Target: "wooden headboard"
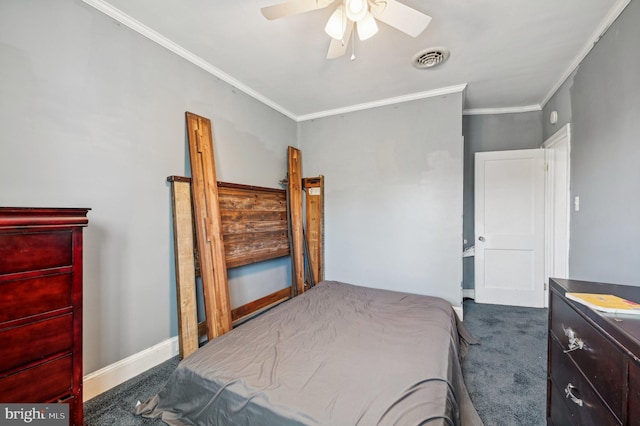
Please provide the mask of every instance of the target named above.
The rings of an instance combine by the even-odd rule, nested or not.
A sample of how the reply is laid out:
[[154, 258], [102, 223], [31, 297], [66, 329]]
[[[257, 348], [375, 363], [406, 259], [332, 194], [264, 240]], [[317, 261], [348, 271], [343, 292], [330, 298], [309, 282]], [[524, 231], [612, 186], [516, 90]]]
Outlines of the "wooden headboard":
[[[291, 255], [290, 250], [287, 225], [286, 191], [282, 189], [267, 188], [222, 182], [217, 182], [226, 264], [227, 269]], [[179, 335], [186, 333], [189, 340], [207, 334], [206, 322], [198, 323], [193, 319], [197, 317], [195, 294], [195, 278], [201, 276], [198, 247], [196, 241], [191, 198], [191, 178], [179, 176], [170, 176], [166, 179], [171, 183], [172, 193], [176, 268], [180, 316]], [[290, 285], [271, 294], [231, 310], [231, 320], [237, 322], [258, 311], [290, 298], [292, 293]], [[188, 346], [197, 348], [197, 343], [193, 343]]]
[[241, 266], [289, 255], [290, 251], [287, 226], [286, 190], [218, 182], [218, 198], [222, 224], [222, 228], [227, 268]]
[[[294, 147], [288, 147], [288, 161], [287, 190], [220, 182], [216, 180], [211, 123], [209, 119], [187, 112], [186, 120], [192, 178], [168, 176], [172, 191], [180, 353], [183, 358], [197, 349], [200, 335], [206, 334], [209, 340], [229, 331], [235, 323], [305, 291], [308, 286], [322, 279], [322, 207], [322, 197], [318, 195], [316, 186], [323, 183], [322, 177], [302, 179], [301, 152]], [[293, 282], [280, 290], [232, 310], [230, 306], [227, 269], [285, 256], [291, 256]], [[202, 278], [206, 323], [197, 324], [197, 304], [195, 292], [196, 274]], [[307, 233], [312, 235], [311, 244], [304, 238], [303, 221], [303, 187], [306, 182], [314, 186], [314, 195], [307, 199]], [[309, 220], [309, 213], [316, 218]]]

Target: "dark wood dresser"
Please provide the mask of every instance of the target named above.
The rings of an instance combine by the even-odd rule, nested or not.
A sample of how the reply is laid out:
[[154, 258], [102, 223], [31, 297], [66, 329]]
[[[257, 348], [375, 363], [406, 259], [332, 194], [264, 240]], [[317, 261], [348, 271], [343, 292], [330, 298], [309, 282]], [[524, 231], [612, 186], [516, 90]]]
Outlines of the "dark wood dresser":
[[63, 402], [69, 404], [70, 425], [83, 425], [82, 402], [82, 291], [83, 227], [87, 226], [87, 208], [16, 208], [0, 207], [0, 403], [40, 403]]
[[574, 425], [579, 426], [640, 425], [640, 316], [608, 314], [596, 311], [565, 297], [566, 292], [613, 294], [640, 303], [640, 287], [625, 286], [572, 280], [550, 279], [548, 362], [547, 423], [555, 426]]

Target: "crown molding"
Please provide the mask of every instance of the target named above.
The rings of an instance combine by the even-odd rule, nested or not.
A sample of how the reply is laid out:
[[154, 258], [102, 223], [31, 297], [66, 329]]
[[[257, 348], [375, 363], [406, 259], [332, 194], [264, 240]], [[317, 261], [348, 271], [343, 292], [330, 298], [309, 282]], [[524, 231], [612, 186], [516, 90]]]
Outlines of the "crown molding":
[[339, 108], [298, 116], [297, 120], [298, 122], [311, 120], [336, 115], [379, 107], [432, 97], [462, 92], [464, 93], [467, 85], [462, 83], [461, 85], [451, 86], [428, 91], [421, 92], [395, 97], [377, 100], [375, 101]]
[[467, 109], [463, 110], [463, 115], [485, 115], [506, 114], [519, 113], [537, 111], [541, 111], [542, 109], [541, 105], [537, 104], [532, 105], [516, 107], [492, 108], [483, 108]]
[[103, 0], [84, 0], [82, 1], [103, 13], [170, 51], [243, 92], [286, 116], [297, 121], [296, 115], [228, 74], [222, 71], [210, 63], [145, 25]]
[[547, 94], [540, 104], [543, 109], [547, 103], [572, 73], [578, 68], [580, 64], [600, 39], [632, 0], [617, 0], [591, 36], [583, 48], [574, 59], [558, 81]]

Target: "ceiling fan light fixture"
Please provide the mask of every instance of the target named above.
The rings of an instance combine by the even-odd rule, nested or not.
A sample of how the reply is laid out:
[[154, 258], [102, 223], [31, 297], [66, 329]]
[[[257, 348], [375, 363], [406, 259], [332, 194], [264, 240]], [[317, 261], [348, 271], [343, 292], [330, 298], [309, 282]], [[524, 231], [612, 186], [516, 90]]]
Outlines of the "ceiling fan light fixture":
[[368, 0], [346, 0], [346, 15], [351, 21], [358, 22], [363, 19], [367, 15], [368, 11]]
[[374, 18], [371, 13], [367, 13], [364, 18], [357, 22], [357, 30], [359, 38], [362, 41], [366, 40], [370, 38], [378, 32], [378, 27]]
[[329, 19], [325, 27], [325, 32], [331, 37], [337, 40], [342, 40], [344, 37], [347, 22], [344, 11], [345, 11], [344, 6], [340, 4], [332, 14]]
[[397, 0], [284, 0], [284, 2], [261, 8], [262, 14], [269, 20], [281, 18], [292, 15], [326, 8], [332, 5], [334, 6], [327, 12], [331, 13], [325, 25], [325, 32], [330, 36], [331, 40], [327, 54], [327, 59], [333, 59], [344, 55], [349, 44], [353, 33], [357, 30], [360, 40], [365, 40], [376, 34], [378, 30], [377, 20], [387, 25], [414, 38], [423, 32], [432, 18], [418, 10], [408, 6]]

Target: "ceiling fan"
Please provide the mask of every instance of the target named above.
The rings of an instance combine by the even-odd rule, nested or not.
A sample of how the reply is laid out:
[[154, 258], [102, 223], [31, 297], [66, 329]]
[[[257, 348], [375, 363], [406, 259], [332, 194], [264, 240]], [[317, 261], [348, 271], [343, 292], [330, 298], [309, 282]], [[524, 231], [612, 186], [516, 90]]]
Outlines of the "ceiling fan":
[[354, 24], [360, 40], [366, 40], [378, 31], [376, 19], [413, 37], [417, 37], [427, 26], [433, 18], [395, 0], [290, 0], [286, 2], [261, 8], [262, 13], [267, 19], [272, 20], [296, 14], [325, 8], [337, 2], [338, 4], [329, 19], [325, 27], [325, 32], [332, 38], [327, 55], [327, 59], [333, 59], [344, 55], [350, 40]]

